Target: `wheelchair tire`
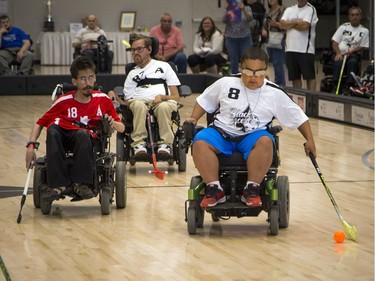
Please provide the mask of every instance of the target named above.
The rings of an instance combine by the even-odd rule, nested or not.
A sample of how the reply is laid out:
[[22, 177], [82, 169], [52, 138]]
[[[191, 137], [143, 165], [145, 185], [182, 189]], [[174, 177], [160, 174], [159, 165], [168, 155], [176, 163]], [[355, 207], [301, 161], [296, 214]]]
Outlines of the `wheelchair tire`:
[[106, 186], [101, 189], [100, 201], [101, 207], [101, 211], [102, 215], [108, 215], [112, 212], [111, 211], [112, 191], [110, 186]]
[[[202, 228], [204, 223], [204, 218], [205, 212], [200, 206], [200, 198], [195, 199], [197, 200], [191, 201], [189, 203], [189, 207], [195, 208], [196, 209], [197, 225], [198, 228]], [[192, 190], [202, 182], [202, 177], [200, 176], [195, 176], [191, 178], [190, 187]]]
[[213, 213], [211, 213], [211, 217], [214, 222], [216, 222], [220, 221], [220, 217], [217, 216]]
[[44, 202], [43, 199], [40, 203], [40, 207], [42, 214], [46, 215], [50, 214], [52, 207], [52, 202], [47, 202], [49, 201]]
[[126, 206], [127, 196], [126, 175], [126, 162], [124, 161], [117, 161], [116, 164], [115, 180], [115, 184], [116, 190], [115, 188], [116, 206], [118, 208], [125, 208]]
[[125, 146], [124, 133], [117, 133], [116, 136], [116, 147], [117, 161], [124, 161], [125, 159]]
[[197, 224], [196, 208], [194, 207], [190, 207], [188, 208], [187, 221], [187, 226], [188, 232], [190, 235], [194, 235], [196, 234]]
[[269, 211], [269, 215], [268, 213], [269, 218], [269, 222], [270, 224], [269, 229], [270, 235], [276, 235], [278, 234], [279, 226], [279, 211], [277, 206], [272, 206]]
[[289, 224], [290, 205], [289, 186], [289, 181], [287, 176], [279, 176], [277, 179], [277, 185], [279, 201], [279, 227], [282, 228], [287, 228]]
[[42, 178], [43, 174], [42, 171], [43, 167], [37, 163], [36, 164], [34, 168], [33, 183], [33, 201], [35, 208], [40, 208], [41, 203], [40, 202], [40, 189], [42, 185]]
[[185, 172], [186, 170], [187, 163], [186, 162], [186, 148], [184, 148], [184, 144], [186, 140], [185, 139], [184, 137], [178, 139], [178, 171], [181, 172]]

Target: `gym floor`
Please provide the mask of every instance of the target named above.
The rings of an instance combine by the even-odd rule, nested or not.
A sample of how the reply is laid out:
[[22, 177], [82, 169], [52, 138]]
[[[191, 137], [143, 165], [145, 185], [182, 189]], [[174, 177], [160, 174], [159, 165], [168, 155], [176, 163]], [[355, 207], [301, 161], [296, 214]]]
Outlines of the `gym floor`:
[[[98, 198], [71, 203], [68, 199], [53, 202], [51, 215], [42, 215], [39, 209], [34, 208], [32, 194], [28, 195], [22, 212], [23, 218], [19, 225], [16, 221], [27, 174], [24, 166], [25, 146], [35, 120], [49, 108], [51, 101], [49, 96], [0, 96], [1, 109], [0, 114], [1, 163], [0, 168], [0, 254], [12, 280], [151, 280], [238, 280], [323, 280], [374, 280], [374, 131], [321, 119], [310, 119], [318, 150], [318, 163], [330, 189], [346, 221], [358, 228], [358, 242], [347, 240], [337, 244], [333, 239], [334, 232], [343, 228], [332, 204], [309, 158], [305, 156], [303, 149], [303, 138], [299, 133], [285, 128], [280, 134], [281, 165], [278, 174], [288, 176], [290, 184], [290, 226], [280, 230], [277, 236], [268, 235], [267, 213], [263, 212], [257, 217], [233, 218], [216, 222], [206, 213], [204, 227], [198, 230], [196, 235], [188, 235], [184, 206], [191, 178], [197, 173], [189, 153], [187, 157], [187, 172], [179, 172], [176, 165], [170, 166], [166, 163], [158, 163], [158, 168], [169, 172], [162, 181], [147, 172], [153, 167], [146, 162], [127, 167], [127, 182], [128, 190], [127, 207], [123, 209], [112, 208], [112, 213], [107, 216], [101, 215]], [[182, 121], [190, 115], [197, 93], [180, 101], [184, 106], [181, 110]], [[45, 155], [45, 130], [39, 140], [41, 144], [38, 155]], [[113, 138], [112, 151], [115, 143]]]

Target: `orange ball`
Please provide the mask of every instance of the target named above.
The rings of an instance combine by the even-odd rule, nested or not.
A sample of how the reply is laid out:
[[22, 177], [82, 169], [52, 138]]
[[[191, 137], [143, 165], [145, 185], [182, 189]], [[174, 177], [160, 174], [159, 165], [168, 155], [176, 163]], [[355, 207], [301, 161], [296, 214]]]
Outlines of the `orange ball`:
[[345, 240], [346, 236], [344, 232], [340, 230], [336, 230], [338, 231], [335, 231], [334, 235], [334, 239], [337, 243], [341, 243]]

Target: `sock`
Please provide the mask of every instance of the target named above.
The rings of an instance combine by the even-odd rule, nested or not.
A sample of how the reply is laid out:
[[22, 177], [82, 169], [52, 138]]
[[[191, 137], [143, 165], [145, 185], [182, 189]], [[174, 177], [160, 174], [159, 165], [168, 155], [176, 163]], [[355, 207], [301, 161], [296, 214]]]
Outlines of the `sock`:
[[219, 181], [213, 181], [207, 184], [208, 185], [213, 184], [218, 186], [218, 187], [222, 192], [223, 190], [223, 188], [221, 186]]
[[258, 187], [259, 187], [259, 184], [252, 181], [247, 181], [245, 188], [250, 184], [252, 184]]

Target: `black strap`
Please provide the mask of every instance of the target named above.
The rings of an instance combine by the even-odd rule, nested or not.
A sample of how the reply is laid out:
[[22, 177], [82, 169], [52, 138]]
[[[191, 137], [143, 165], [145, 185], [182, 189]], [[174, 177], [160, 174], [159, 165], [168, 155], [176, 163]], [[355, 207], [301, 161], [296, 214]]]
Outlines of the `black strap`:
[[165, 94], [168, 95], [169, 95], [168, 86], [165, 79], [159, 78], [146, 78], [139, 81], [138, 80], [137, 87], [140, 87], [146, 85], [152, 85], [163, 84], [165, 89]]

